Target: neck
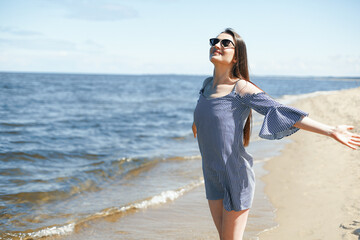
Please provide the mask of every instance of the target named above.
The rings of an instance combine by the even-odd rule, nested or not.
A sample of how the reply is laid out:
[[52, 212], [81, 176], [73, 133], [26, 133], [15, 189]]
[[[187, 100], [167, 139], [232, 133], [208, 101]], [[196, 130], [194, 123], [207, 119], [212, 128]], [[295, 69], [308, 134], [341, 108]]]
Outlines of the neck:
[[215, 66], [213, 74], [213, 87], [219, 84], [232, 84], [234, 83], [234, 79], [231, 78], [231, 68], [227, 67], [226, 68], [218, 66]]

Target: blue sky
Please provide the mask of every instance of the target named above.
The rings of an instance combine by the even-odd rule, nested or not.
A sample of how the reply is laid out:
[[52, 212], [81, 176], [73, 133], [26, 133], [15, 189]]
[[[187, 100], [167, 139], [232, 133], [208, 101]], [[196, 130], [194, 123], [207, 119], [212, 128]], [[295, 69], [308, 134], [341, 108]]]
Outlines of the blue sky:
[[252, 75], [341, 76], [360, 76], [360, 0], [327, 1], [323, 0], [285, 1], [265, 1], [255, 0], [251, 1], [139, 0], [0, 0], [0, 71], [61, 72], [76, 73], [147, 74], [212, 74], [213, 65], [208, 61], [209, 40], [227, 27], [232, 27], [243, 37], [247, 45], [250, 70]]

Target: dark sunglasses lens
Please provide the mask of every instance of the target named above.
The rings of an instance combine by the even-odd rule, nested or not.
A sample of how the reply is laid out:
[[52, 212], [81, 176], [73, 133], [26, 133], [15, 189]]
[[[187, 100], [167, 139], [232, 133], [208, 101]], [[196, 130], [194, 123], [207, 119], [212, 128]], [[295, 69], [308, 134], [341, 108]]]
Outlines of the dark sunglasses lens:
[[231, 41], [227, 39], [223, 39], [221, 42], [221, 43], [223, 46], [224, 47], [228, 47], [230, 45]]
[[210, 40], [210, 44], [211, 46], [215, 46], [220, 40], [216, 38], [211, 38]]

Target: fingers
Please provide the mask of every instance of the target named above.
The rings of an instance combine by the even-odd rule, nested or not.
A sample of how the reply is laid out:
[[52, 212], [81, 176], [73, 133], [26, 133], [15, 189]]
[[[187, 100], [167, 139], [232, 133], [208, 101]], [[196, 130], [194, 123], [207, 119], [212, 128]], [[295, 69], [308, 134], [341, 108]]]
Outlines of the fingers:
[[356, 139], [352, 138], [347, 142], [344, 142], [345, 145], [355, 150], [357, 150], [360, 145], [360, 141]]
[[354, 150], [357, 150], [357, 147], [355, 147], [349, 144], [346, 144], [347, 146]]
[[360, 139], [360, 135], [353, 135], [350, 137], [355, 138], [356, 138]]
[[351, 138], [352, 141], [360, 143], [360, 137], [356, 137], [352, 136], [352, 140]]
[[349, 147], [354, 150], [357, 150], [357, 148], [350, 145], [346, 145]]
[[[351, 139], [349, 140], [349, 144], [352, 144], [351, 146], [348, 147], [351, 147], [352, 149], [356, 149], [358, 148], [353, 146], [352, 145], [358, 146], [360, 146], [360, 136], [359, 134], [355, 134], [350, 132], [347, 132], [351, 134]], [[347, 131], [348, 130], [350, 130], [354, 129], [354, 126], [348, 126], [350, 125], [346, 126]], [[347, 143], [346, 145], [348, 146]]]
[[340, 134], [336, 135], [335, 139], [339, 142], [348, 147], [352, 149], [357, 150], [360, 145], [360, 139], [358, 135], [349, 135], [348, 131], [347, 133]]
[[360, 141], [354, 140], [355, 139], [350, 139], [349, 143], [354, 144], [352, 145], [360, 146]]
[[357, 147], [352, 145], [353, 144], [349, 141], [350, 142], [342, 142], [343, 144], [354, 150], [357, 150]]

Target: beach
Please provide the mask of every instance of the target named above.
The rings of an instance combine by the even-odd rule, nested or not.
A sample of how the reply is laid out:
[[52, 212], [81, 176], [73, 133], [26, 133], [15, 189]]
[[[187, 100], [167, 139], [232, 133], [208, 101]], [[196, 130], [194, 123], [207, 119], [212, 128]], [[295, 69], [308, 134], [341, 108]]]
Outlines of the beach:
[[[191, 129], [194, 108], [204, 76], [146, 75], [110, 75], [34, 73], [0, 73], [0, 102], [7, 103], [0, 106], [3, 118], [0, 124], [0, 135], [2, 142], [0, 153], [0, 239], [121, 239], [218, 239], [205, 196], [200, 153]], [[284, 207], [291, 203], [300, 206], [292, 197], [304, 201], [312, 196], [313, 192], [324, 192], [324, 196], [312, 200], [315, 205], [330, 206], [323, 210], [328, 213], [333, 212], [337, 218], [317, 216], [321, 230], [334, 229], [353, 238], [351, 232], [359, 228], [356, 216], [341, 217], [335, 210], [352, 213], [356, 211], [358, 173], [353, 173], [360, 165], [353, 166], [344, 160], [342, 164], [329, 158], [340, 154], [347, 160], [346, 154], [353, 154], [352, 161], [356, 164], [357, 152], [346, 148], [325, 137], [301, 131], [279, 141], [270, 141], [259, 138], [258, 133], [263, 121], [263, 116], [254, 112], [251, 142], [247, 150], [254, 158], [254, 171], [256, 175], [256, 191], [244, 237], [247, 240], [259, 240], [259, 232], [268, 231], [260, 236], [269, 239], [280, 230], [294, 231], [299, 228], [282, 224], [281, 215], [284, 210], [286, 224], [290, 224], [289, 217], [296, 214]], [[359, 80], [351, 78], [315, 77], [257, 77], [252, 79], [271, 96], [286, 105], [302, 104], [298, 107], [308, 112], [312, 118], [334, 125], [339, 123], [356, 124], [359, 101], [351, 102], [353, 90], [344, 93], [340, 98], [331, 94], [341, 89], [352, 89], [359, 86]], [[302, 156], [306, 156], [310, 168], [319, 157], [325, 158], [318, 165], [334, 162], [327, 167], [343, 171], [334, 173], [323, 167], [324, 171], [329, 172], [329, 180], [323, 180], [319, 170], [314, 173], [319, 179], [295, 175], [304, 172], [310, 175]], [[292, 193], [287, 193], [280, 187], [286, 187], [307, 196], [302, 199]], [[182, 91], [177, 94], [169, 94], [175, 85], [181, 86]], [[312, 186], [321, 186], [325, 182], [336, 187], [316, 189]], [[307, 184], [303, 189], [288, 176]], [[339, 99], [348, 107], [333, 104]], [[287, 156], [288, 149], [297, 156]], [[286, 179], [284, 185], [278, 183], [282, 178]], [[350, 103], [342, 100], [344, 94]], [[307, 98], [317, 96], [314, 101]], [[329, 224], [336, 225], [332, 229]], [[304, 229], [312, 229], [302, 225]]]
[[[302, 130], [288, 137], [289, 141], [278, 155], [264, 162], [257, 162], [254, 167], [258, 179], [255, 200], [250, 213], [247, 227], [244, 238], [249, 240], [298, 239], [359, 239], [353, 232], [360, 228], [360, 207], [359, 203], [360, 195], [358, 188], [360, 177], [360, 151], [348, 148], [327, 137]], [[153, 207], [124, 217], [112, 216], [106, 219], [96, 220], [85, 228], [79, 228], [75, 230], [75, 234], [65, 239], [96, 239], [96, 236], [105, 236], [110, 239], [141, 239], [142, 234], [151, 239], [218, 239], [217, 233], [212, 221], [205, 197], [204, 186], [200, 185], [174, 201], [158, 207]], [[360, 88], [326, 93], [301, 99], [291, 105], [310, 113], [310, 118], [330, 125], [347, 124], [357, 126], [360, 118], [358, 107], [360, 103]], [[266, 141], [270, 144], [276, 141]], [[132, 227], [136, 225], [136, 230]]]
[[[357, 187], [360, 180], [360, 150], [355, 151], [339, 144], [334, 140], [324, 136], [301, 130], [286, 139], [287, 143], [277, 156], [262, 162], [256, 162], [254, 167], [257, 177], [257, 184], [255, 200], [250, 213], [244, 239], [249, 240], [298, 239], [344, 239], [355, 240], [359, 237], [352, 233], [360, 230], [360, 208], [359, 204], [360, 192]], [[83, 224], [79, 224], [74, 228], [74, 233], [63, 238], [69, 240], [96, 239], [102, 238], [111, 239], [143, 239], [144, 235], [146, 239], [203, 239], [216, 240], [218, 236], [209, 211], [203, 185], [201, 184], [173, 201], [169, 201], [165, 204], [156, 205], [145, 209], [135, 209], [125, 215], [121, 212], [89, 221]], [[357, 109], [360, 103], [360, 88], [324, 93], [306, 98], [302, 98], [291, 105], [310, 113], [311, 118], [330, 125], [347, 124], [357, 126], [360, 113]], [[276, 141], [266, 141], [266, 143], [272, 144]], [[200, 169], [200, 160], [196, 163]]]
[[[352, 150], [330, 138], [301, 130], [288, 138], [293, 141], [286, 145], [279, 156], [272, 159], [265, 164], [265, 168], [270, 173], [263, 177], [265, 184], [265, 191], [276, 210], [276, 221], [278, 226], [259, 235], [261, 240], [286, 239], [350, 239], [359, 239], [360, 225], [360, 193], [359, 189], [360, 179], [360, 150]], [[294, 106], [310, 113], [312, 119], [331, 125], [347, 124], [355, 126], [355, 132], [360, 133], [360, 88], [343, 90], [328, 94], [309, 98], [295, 102]]]

